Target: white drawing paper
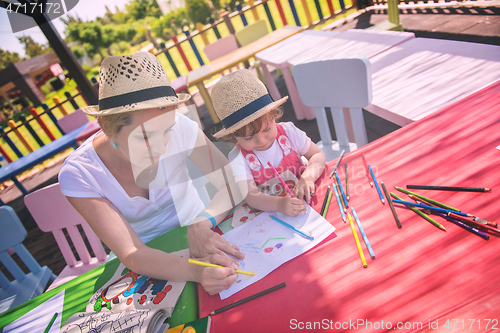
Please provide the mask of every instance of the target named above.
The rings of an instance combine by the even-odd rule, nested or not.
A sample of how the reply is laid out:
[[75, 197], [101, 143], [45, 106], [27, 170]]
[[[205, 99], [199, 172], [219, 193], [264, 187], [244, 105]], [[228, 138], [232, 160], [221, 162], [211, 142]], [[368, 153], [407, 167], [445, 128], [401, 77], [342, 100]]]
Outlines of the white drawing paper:
[[[245, 255], [245, 259], [241, 261], [239, 269], [255, 273], [255, 276], [239, 275], [235, 283], [219, 294], [221, 299], [225, 299], [262, 278], [284, 263], [311, 249], [331, 234], [336, 229], [308, 205], [306, 214], [295, 217], [290, 217], [274, 212], [263, 212], [252, 220], [222, 235], [227, 240], [238, 247]], [[305, 233], [314, 237], [313, 241], [308, 240], [289, 228], [272, 219], [272, 214]]]
[[63, 290], [21, 317], [7, 325], [3, 329], [3, 333], [14, 333], [37, 332], [43, 332], [52, 319], [55, 313], [58, 313], [48, 333], [59, 333], [61, 326], [61, 320], [63, 308], [65, 291]]

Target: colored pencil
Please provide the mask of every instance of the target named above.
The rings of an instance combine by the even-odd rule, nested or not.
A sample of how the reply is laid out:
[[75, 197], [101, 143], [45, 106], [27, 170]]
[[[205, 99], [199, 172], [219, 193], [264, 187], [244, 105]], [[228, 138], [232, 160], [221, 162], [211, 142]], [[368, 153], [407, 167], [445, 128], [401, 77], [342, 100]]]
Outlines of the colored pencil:
[[44, 333], [48, 333], [50, 330], [58, 315], [57, 311], [53, 316], [43, 332]]
[[461, 212], [453, 211], [446, 209], [445, 209], [438, 207], [427, 205], [414, 203], [412, 202], [394, 199], [392, 201], [395, 203], [400, 203], [406, 205], [427, 209], [433, 211], [447, 214], [445, 213], [451, 212], [461, 216], [465, 216], [472, 217], [470, 214]]
[[[442, 225], [430, 217], [426, 214], [420, 211], [416, 208], [409, 205], [405, 205], [406, 207], [410, 209], [418, 215], [425, 219], [432, 224], [437, 227], [445, 231], [446, 231], [446, 228]], [[390, 195], [394, 198], [398, 200], [402, 201], [401, 198], [392, 192], [390, 192]]]
[[486, 240], [489, 240], [489, 235], [488, 235], [481, 231], [469, 225], [442, 213], [438, 213], [440, 216], [455, 224], [468, 231]]
[[325, 209], [322, 215], [323, 218], [327, 218], [326, 217], [328, 211], [328, 207], [329, 208], [332, 196], [332, 194], [334, 193], [330, 192], [328, 197]]
[[340, 213], [341, 211], [342, 218], [345, 224], [346, 223], [347, 223], [345, 214], [343, 208], [338, 191], [336, 186], [334, 182], [333, 184], [333, 188], [336, 198], [339, 207]]
[[460, 212], [461, 210], [442, 203], [432, 199], [424, 196], [417, 193], [412, 192], [400, 187], [395, 186], [395, 187], [397, 190], [409, 195], [413, 195], [425, 201], [433, 204], [437, 206], [442, 208]]
[[465, 187], [460, 187], [440, 186], [419, 185], [406, 185], [407, 189], [420, 189], [433, 190], [454, 191], [458, 191], [479, 192], [488, 192], [492, 190], [488, 188]]
[[364, 154], [363, 153], [361, 154], [363, 162], [365, 169], [366, 176], [368, 179], [371, 187], [373, 187], [373, 183], [370, 177], [370, 173], [368, 167]]
[[325, 194], [324, 200], [322, 206], [320, 213], [321, 216], [322, 214], [322, 217], [325, 210], [325, 207], [327, 202], [330, 191], [330, 185], [329, 185]]
[[349, 222], [358, 250], [363, 266], [365, 269], [367, 267], [367, 263], [363, 252], [361, 246], [357, 233], [355, 229], [352, 217], [349, 212], [348, 215]]
[[345, 164], [345, 173], [346, 189], [346, 195], [348, 201], [350, 199], [349, 192], [348, 174], [348, 166], [349, 165]]
[[284, 221], [280, 219], [273, 215], [270, 215], [270, 217], [274, 220], [291, 229], [297, 233], [301, 236], [311, 241], [314, 240], [314, 237], [306, 234], [300, 230]]
[[[189, 263], [201, 266], [208, 267], [224, 267], [224, 266], [208, 263], [192, 259], [188, 259], [188, 261]], [[251, 272], [240, 270], [236, 270], [236, 273], [252, 276], [256, 274]]]
[[463, 222], [470, 225], [470, 226], [478, 228], [484, 231], [487, 231], [495, 233], [500, 236], [500, 230], [496, 228], [477, 222], [473, 220], [469, 220], [463, 217], [457, 215], [453, 213], [448, 213], [447, 215], [455, 219]]
[[336, 188], [339, 194], [339, 196], [341, 203], [342, 208], [345, 214], [347, 212], [347, 208], [343, 199], [341, 195], [340, 186], [336, 181], [334, 178], [333, 184]]
[[368, 239], [356, 212], [354, 208], [352, 207], [351, 206], [351, 210], [353, 214], [355, 220], [361, 233], [368, 250], [372, 259], [375, 259], [375, 255], [373, 250]]
[[339, 187], [341, 194], [342, 198], [346, 208], [349, 207], [349, 206], [346, 195], [341, 185], [340, 179], [338, 174], [339, 173], [335, 172], [335, 176], [337, 181], [337, 183], [339, 186]]
[[274, 167], [271, 163], [272, 162], [268, 162], [268, 164], [275, 174], [283, 186], [284, 188], [291, 197], [296, 198], [294, 194], [291, 191], [282, 178]]
[[342, 150], [342, 151], [339, 156], [335, 165], [331, 172], [329, 177], [332, 178], [343, 156], [345, 152], [345, 150]]
[[386, 198], [390, 207], [392, 213], [396, 222], [397, 225], [401, 230], [402, 226], [399, 220], [398, 216], [391, 199], [390, 200], [389, 194], [385, 186], [384, 182], [381, 182], [381, 185], [384, 192]]
[[267, 289], [251, 296], [247, 297], [243, 299], [228, 305], [215, 310], [210, 313], [210, 315], [214, 315], [224, 311], [232, 308], [236, 306], [249, 301], [256, 298], [264, 295], [271, 292], [286, 286], [286, 285], [285, 281], [283, 283]]
[[369, 170], [371, 174], [372, 178], [374, 182], [379, 195], [380, 199], [383, 204], [385, 204], [385, 202], [381, 191], [377, 181], [374, 173], [370, 165], [368, 165]]

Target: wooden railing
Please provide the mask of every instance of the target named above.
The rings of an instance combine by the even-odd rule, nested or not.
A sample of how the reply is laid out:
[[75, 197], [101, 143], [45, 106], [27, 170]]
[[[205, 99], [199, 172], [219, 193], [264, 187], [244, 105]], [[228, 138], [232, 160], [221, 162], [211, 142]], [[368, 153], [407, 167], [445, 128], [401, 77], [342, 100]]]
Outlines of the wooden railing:
[[[225, 13], [217, 20], [206, 25], [198, 24], [195, 31], [190, 32], [186, 30], [183, 36], [175, 37], [154, 54], [158, 56], [164, 53], [174, 74], [178, 77], [186, 74], [195, 67], [204, 65], [203, 58], [193, 39], [199, 37], [205, 45], [211, 44], [206, 34], [212, 30], [217, 39], [223, 38], [220, 32], [223, 26], [230, 34], [236, 33], [235, 22], [240, 26], [239, 19], [244, 26], [260, 19], [265, 19], [272, 31], [284, 25], [301, 25], [307, 29], [312, 29], [356, 7], [356, 2], [344, 3], [349, 0], [308, 0], [300, 0], [302, 10], [299, 16], [293, 0], [248, 0], [248, 5], [244, 7], [238, 6], [236, 11], [229, 13]], [[46, 144], [40, 137], [39, 133], [43, 132], [52, 141], [61, 135], [65, 134], [58, 125], [57, 120], [53, 113], [57, 108], [63, 116], [67, 113], [64, 106], [70, 103], [76, 111], [80, 106], [74, 100], [80, 93], [71, 96], [67, 91], [64, 101], [54, 100], [55, 105], [50, 108], [45, 103], [43, 107], [44, 111], [39, 113], [34, 108], [30, 110], [31, 118], [22, 115], [19, 122], [9, 121], [7, 130], [0, 127], [0, 152], [8, 163], [24, 155], [20, 150], [31, 152], [36, 149], [35, 143], [39, 146]], [[170, 52], [175, 49], [179, 52], [182, 63], [186, 69], [179, 70], [179, 64], [175, 62]], [[191, 64], [186, 54], [197, 59], [198, 64]], [[261, 6], [266, 17], [260, 17], [259, 12]], [[31, 126], [34, 120], [38, 125], [37, 131]], [[270, 10], [270, 5], [276, 6], [278, 12]], [[292, 21], [288, 20], [286, 16], [293, 17]], [[46, 114], [49, 119], [41, 119]], [[16, 144], [11, 137], [15, 137]], [[313, 16], [319, 19], [313, 20]], [[97, 85], [96, 80], [93, 85]]]

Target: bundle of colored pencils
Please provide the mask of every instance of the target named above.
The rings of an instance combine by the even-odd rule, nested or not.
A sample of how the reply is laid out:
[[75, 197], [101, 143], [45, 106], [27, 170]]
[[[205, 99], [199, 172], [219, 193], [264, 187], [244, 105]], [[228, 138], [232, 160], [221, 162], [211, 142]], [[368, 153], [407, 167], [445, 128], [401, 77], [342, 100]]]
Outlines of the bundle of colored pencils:
[[[479, 218], [471, 214], [462, 212], [461, 210], [414, 192], [395, 186], [397, 190], [406, 194], [413, 200], [413, 202], [405, 201], [392, 192], [389, 194], [394, 198], [391, 202], [395, 203], [402, 204], [411, 209], [416, 213], [437, 227], [445, 231], [447, 230], [442, 224], [436, 221], [427, 214], [434, 214], [440, 216], [470, 232], [488, 241], [490, 235], [494, 235], [500, 238], [500, 231], [498, 228], [498, 224], [491, 222], [485, 219]], [[446, 191], [452, 189], [451, 187], [446, 187]], [[489, 192], [490, 188], [488, 191], [473, 191], [476, 192]], [[467, 191], [472, 191], [471, 188], [467, 188]], [[407, 186], [408, 188], [417, 186]]]

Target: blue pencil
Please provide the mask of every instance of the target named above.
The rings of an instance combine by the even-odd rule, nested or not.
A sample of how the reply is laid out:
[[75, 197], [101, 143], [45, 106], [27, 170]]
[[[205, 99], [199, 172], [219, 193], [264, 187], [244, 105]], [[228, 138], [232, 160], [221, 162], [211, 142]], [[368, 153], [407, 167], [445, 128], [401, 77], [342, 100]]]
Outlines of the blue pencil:
[[337, 188], [335, 184], [333, 184], [333, 188], [336, 196], [336, 200], [337, 200], [340, 212], [341, 212], [344, 223], [347, 223], [345, 214], [344, 213], [343, 208], [341, 203], [339, 194]]
[[351, 210], [355, 219], [359, 229], [361, 233], [365, 243], [367, 247], [369, 252], [372, 259], [375, 259], [375, 255], [373, 250], [367, 237], [362, 226], [360, 221], [354, 208], [352, 207], [351, 206]]
[[341, 183], [337, 172], [335, 170], [335, 176], [339, 185], [340, 190], [342, 195], [342, 198], [347, 209], [348, 206], [349, 207], [347, 199], [344, 191], [341, 185]]
[[384, 199], [380, 188], [377, 181], [374, 173], [370, 165], [368, 165], [369, 170], [371, 174], [373, 180], [376, 186], [376, 188], [377, 190], [382, 203], [385, 204], [385, 200]]
[[424, 208], [433, 211], [447, 214], [448, 213], [453, 213], [457, 215], [463, 216], [472, 217], [472, 215], [467, 213], [459, 212], [455, 211], [427, 205], [414, 203], [415, 202], [411, 202], [400, 200], [395, 199], [391, 200], [395, 203], [398, 203], [403, 204], [409, 206]]
[[270, 217], [274, 220], [291, 229], [303, 237], [309, 240], [314, 240], [314, 237], [306, 234], [300, 230], [282, 220], [273, 215], [270, 215]]

